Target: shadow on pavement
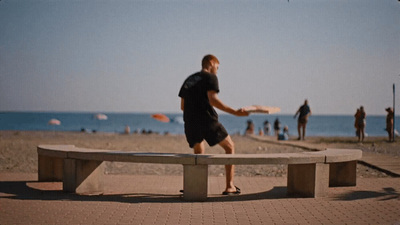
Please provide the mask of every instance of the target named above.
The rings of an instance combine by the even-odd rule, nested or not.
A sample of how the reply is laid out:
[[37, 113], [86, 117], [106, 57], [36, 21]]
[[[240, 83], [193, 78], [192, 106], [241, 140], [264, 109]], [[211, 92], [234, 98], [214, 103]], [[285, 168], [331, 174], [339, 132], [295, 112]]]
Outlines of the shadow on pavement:
[[[137, 193], [110, 194], [100, 195], [78, 195], [74, 193], [68, 193], [61, 190], [60, 182], [49, 184], [47, 190], [34, 188], [35, 184], [39, 184], [41, 182], [31, 181], [2, 181], [0, 184], [0, 199], [2, 198], [24, 200], [35, 200], [60, 201], [64, 200], [75, 201], [87, 201], [110, 202], [137, 203], [150, 202], [159, 203], [180, 203], [184, 202], [180, 193], [174, 194]], [[233, 196], [211, 195], [208, 196], [207, 202], [221, 202], [244, 201], [249, 201], [271, 199], [285, 199], [296, 198], [286, 195], [287, 187], [275, 187], [270, 190], [264, 192], [244, 194]], [[380, 191], [353, 191], [343, 194], [338, 195], [334, 200], [342, 200], [347, 201], [368, 199], [377, 198], [378, 201], [382, 201], [394, 199], [400, 199], [400, 193], [393, 188], [387, 187]]]
[[[78, 195], [74, 193], [68, 193], [61, 190], [61, 183], [59, 182], [50, 183], [33, 181], [2, 181], [0, 184], [0, 199], [2, 198], [22, 200], [35, 200], [58, 201], [66, 200], [73, 201], [88, 201], [111, 202], [136, 203], [149, 202], [159, 203], [161, 202], [168, 203], [180, 203], [184, 202], [180, 193], [174, 194], [135, 193], [112, 194], [96, 195]], [[265, 192], [246, 194], [242, 194], [235, 196], [209, 195], [207, 202], [239, 201], [244, 201], [268, 199], [277, 199], [290, 198], [286, 195], [287, 187], [274, 187], [274, 188]], [[46, 187], [46, 189], [42, 188], [38, 189], [36, 186]]]
[[347, 201], [358, 200], [376, 198], [380, 198], [377, 200], [382, 201], [396, 199], [400, 199], [400, 193], [393, 188], [392, 187], [382, 188], [384, 189], [380, 192], [374, 191], [353, 191], [348, 193], [342, 194], [335, 198], [335, 200], [342, 200]]

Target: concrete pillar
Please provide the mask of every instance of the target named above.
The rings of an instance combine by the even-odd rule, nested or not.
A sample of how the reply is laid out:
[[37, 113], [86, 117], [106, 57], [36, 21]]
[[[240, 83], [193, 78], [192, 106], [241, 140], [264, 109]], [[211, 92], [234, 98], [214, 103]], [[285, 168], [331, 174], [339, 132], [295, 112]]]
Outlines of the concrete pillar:
[[105, 164], [101, 161], [83, 160], [71, 159], [64, 159], [64, 169], [63, 190], [69, 192], [74, 192], [78, 194], [101, 194], [103, 191], [104, 185], [103, 185], [104, 165]]
[[48, 156], [38, 155], [38, 181], [62, 181], [63, 179], [63, 158], [53, 157]]
[[315, 164], [292, 164], [288, 165], [288, 170], [287, 191], [288, 195], [292, 196], [311, 197], [322, 197], [326, 196], [328, 191], [329, 185], [329, 164], [317, 163]]
[[208, 165], [184, 165], [184, 190], [183, 199], [187, 201], [204, 201], [207, 199], [208, 189]]
[[330, 165], [329, 176], [329, 185], [330, 187], [351, 186], [356, 186], [356, 177], [357, 165], [357, 161], [350, 161], [348, 162], [332, 163], [328, 165]]

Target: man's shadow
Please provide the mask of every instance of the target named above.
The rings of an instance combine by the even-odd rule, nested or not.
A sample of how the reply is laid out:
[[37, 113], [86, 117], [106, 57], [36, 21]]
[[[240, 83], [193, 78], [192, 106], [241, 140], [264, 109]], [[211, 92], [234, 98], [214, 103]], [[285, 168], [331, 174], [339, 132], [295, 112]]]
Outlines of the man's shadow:
[[[139, 203], [148, 202], [161, 203], [159, 202], [168, 203], [180, 203], [184, 202], [182, 194], [177, 191], [177, 194], [167, 194], [145, 193], [127, 193], [115, 194], [93, 195], [80, 195], [73, 193], [63, 192], [60, 187], [55, 190], [53, 188], [49, 190], [34, 188], [38, 184], [43, 184], [43, 182], [31, 181], [0, 181], [0, 199], [3, 198], [23, 200], [41, 200], [50, 201], [59, 200], [82, 201], [116, 202], [131, 203]], [[274, 199], [289, 198], [286, 194], [287, 188], [285, 187], [275, 187], [270, 190], [264, 192], [243, 194], [232, 196], [228, 196], [209, 194], [206, 202], [233, 201], [246, 201], [268, 199]], [[54, 183], [47, 183], [51, 186], [54, 186]]]

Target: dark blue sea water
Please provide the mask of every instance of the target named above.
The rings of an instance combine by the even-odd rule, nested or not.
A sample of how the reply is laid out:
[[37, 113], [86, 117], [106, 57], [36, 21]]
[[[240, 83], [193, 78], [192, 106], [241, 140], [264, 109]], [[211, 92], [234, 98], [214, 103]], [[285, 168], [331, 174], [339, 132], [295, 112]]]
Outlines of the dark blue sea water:
[[[80, 131], [83, 129], [89, 132], [107, 132], [122, 133], [127, 124], [133, 132], [151, 131], [159, 133], [184, 134], [182, 114], [166, 114], [172, 121], [168, 123], [160, 122], [152, 118], [150, 113], [106, 113], [108, 120], [98, 120], [94, 118], [95, 113], [86, 113], [32, 112], [4, 112], [0, 114], [0, 130], [21, 130], [44, 131]], [[309, 119], [307, 130], [307, 136], [355, 136], [354, 123], [354, 117], [350, 116], [312, 115]], [[297, 135], [297, 122], [292, 115], [264, 115], [258, 114], [247, 117], [237, 117], [225, 114], [220, 114], [220, 120], [230, 134], [239, 133], [243, 134], [246, 127], [246, 122], [249, 118], [254, 122], [256, 130], [262, 127], [265, 120], [268, 120], [272, 124], [276, 118], [280, 119], [283, 128], [284, 124], [288, 126], [290, 135]], [[385, 125], [385, 116], [367, 116], [366, 133], [370, 136], [386, 136]], [[48, 121], [54, 118], [61, 121], [61, 125], [49, 125]], [[399, 130], [400, 117], [396, 117], [396, 129]]]

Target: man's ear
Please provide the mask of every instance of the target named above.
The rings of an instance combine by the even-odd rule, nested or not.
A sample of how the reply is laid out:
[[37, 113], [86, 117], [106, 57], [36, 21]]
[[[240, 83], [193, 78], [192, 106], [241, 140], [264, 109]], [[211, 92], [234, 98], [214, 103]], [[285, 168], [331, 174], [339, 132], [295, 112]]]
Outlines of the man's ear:
[[203, 68], [204, 71], [209, 72], [210, 72], [212, 67], [210, 63], [207, 67]]
[[215, 66], [216, 63], [213, 61], [211, 61], [209, 67], [210, 71], [211, 69], [211, 68]]

